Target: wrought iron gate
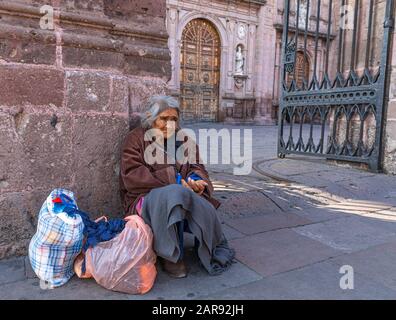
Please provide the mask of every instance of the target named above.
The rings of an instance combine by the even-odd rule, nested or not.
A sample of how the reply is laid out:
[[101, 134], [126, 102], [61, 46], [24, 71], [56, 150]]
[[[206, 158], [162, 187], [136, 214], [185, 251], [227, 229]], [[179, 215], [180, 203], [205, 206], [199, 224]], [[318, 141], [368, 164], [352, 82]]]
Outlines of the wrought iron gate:
[[326, 157], [328, 159], [342, 160], [366, 163], [370, 170], [377, 171], [381, 170], [382, 139], [387, 87], [389, 74], [388, 69], [390, 53], [391, 33], [393, 26], [394, 0], [284, 0], [284, 22], [282, 44], [281, 96], [279, 114], [279, 123], [278, 156], [283, 157], [287, 154], [295, 154]]

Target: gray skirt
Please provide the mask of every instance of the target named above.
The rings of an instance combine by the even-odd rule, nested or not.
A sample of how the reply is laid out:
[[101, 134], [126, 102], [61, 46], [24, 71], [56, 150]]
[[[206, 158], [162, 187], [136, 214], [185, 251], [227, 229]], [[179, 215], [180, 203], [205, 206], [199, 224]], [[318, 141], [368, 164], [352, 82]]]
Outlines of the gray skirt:
[[227, 269], [234, 261], [235, 251], [229, 247], [226, 239], [223, 233], [220, 220], [218, 218], [216, 210], [211, 203], [194, 192], [180, 185], [173, 184], [168, 186], [154, 189], [145, 196], [142, 211], [142, 217], [147, 224], [151, 226], [153, 232], [154, 238], [153, 248], [157, 255], [172, 262], [177, 262], [180, 256], [181, 250], [178, 237], [177, 223], [186, 220], [191, 231], [198, 243], [197, 253], [202, 264], [210, 275], [216, 275], [221, 273]]

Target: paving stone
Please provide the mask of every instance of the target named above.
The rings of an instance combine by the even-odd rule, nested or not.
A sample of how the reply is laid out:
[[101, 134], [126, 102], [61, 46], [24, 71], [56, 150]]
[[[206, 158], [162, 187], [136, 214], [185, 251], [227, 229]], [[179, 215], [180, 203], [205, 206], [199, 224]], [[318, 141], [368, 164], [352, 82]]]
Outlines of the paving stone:
[[222, 229], [225, 236], [227, 240], [231, 240], [241, 238], [246, 236], [242, 233], [229, 226], [225, 224], [222, 224]]
[[386, 211], [380, 211], [369, 213], [364, 214], [360, 216], [351, 216], [373, 227], [383, 229], [389, 232], [396, 233], [396, 212], [389, 211], [385, 210]]
[[364, 213], [360, 215], [351, 215], [351, 218], [352, 217], [359, 220], [376, 227], [383, 228], [389, 231], [394, 232], [396, 233], [396, 211], [395, 212], [393, 208], [371, 212]]
[[328, 300], [328, 299], [335, 300], [382, 299], [388, 299], [392, 300], [396, 299], [396, 291], [390, 289], [358, 273], [354, 273], [354, 289], [350, 290], [342, 290], [339, 285], [342, 274], [339, 273], [339, 267], [329, 262], [322, 262], [316, 264], [251, 283], [235, 288], [224, 290], [215, 294], [199, 297], [205, 299], [237, 299], [246, 300], [269, 299], [280, 299], [315, 300], [319, 299]]
[[[316, 207], [320, 204], [323, 204], [326, 200], [322, 197], [321, 201], [318, 201], [318, 196], [313, 193], [308, 194], [308, 191], [299, 189], [299, 191], [293, 187], [285, 186], [278, 186], [278, 190], [266, 190], [263, 192], [285, 212], [289, 212], [290, 210], [301, 209], [301, 210], [312, 209]], [[321, 190], [316, 190], [315, 193], [318, 194]]]
[[289, 178], [295, 176], [299, 176], [306, 173], [311, 173], [315, 172], [315, 174], [320, 171], [325, 170], [329, 170], [329, 169], [324, 162], [320, 160], [316, 162], [311, 162], [303, 161], [288, 159], [287, 158], [280, 161], [280, 159], [272, 160], [267, 163], [265, 163], [265, 167], [270, 169], [275, 173], [279, 172], [283, 175], [287, 176]]
[[[9, 299], [55, 299], [76, 300], [87, 299], [91, 300], [102, 299], [136, 299], [140, 300], [151, 299], [193, 299], [202, 294], [211, 293], [262, 279], [262, 277], [247, 267], [240, 263], [236, 263], [231, 266], [229, 270], [218, 276], [211, 276], [200, 266], [198, 258], [192, 249], [188, 249], [193, 245], [193, 242], [186, 244], [186, 262], [189, 269], [189, 274], [187, 278], [181, 279], [170, 278], [167, 274], [162, 271], [161, 267], [157, 264], [158, 275], [155, 283], [151, 291], [144, 295], [131, 295], [119, 293], [104, 289], [92, 279], [80, 279], [75, 276], [64, 286], [50, 290], [44, 290], [40, 288], [40, 283], [38, 278], [30, 279], [25, 279], [23, 264], [23, 258], [20, 258], [16, 268], [15, 260], [8, 264], [3, 261], [0, 265], [0, 300]], [[14, 270], [18, 273], [9, 273]], [[191, 240], [187, 235], [187, 239]]]
[[335, 249], [345, 252], [352, 252], [364, 249], [373, 246], [395, 240], [396, 238], [396, 233], [377, 226], [372, 225], [361, 219], [354, 217], [348, 217], [346, 218], [336, 219], [320, 223], [294, 228], [297, 233], [317, 241]]
[[324, 164], [321, 170], [315, 173], [315, 176], [327, 182], [337, 183], [344, 182], [348, 182], [352, 183], [354, 181], [358, 181], [363, 178], [376, 176], [371, 172], [366, 171], [352, 168], [344, 168], [339, 166], [333, 165], [328, 165]]
[[363, 275], [396, 291], [396, 271], [395, 267], [396, 263], [396, 242], [392, 242], [373, 247], [354, 253], [338, 257], [331, 260], [339, 266], [348, 265], [352, 266], [355, 273], [358, 273]]
[[304, 209], [300, 208], [299, 210], [294, 210], [289, 212], [294, 212], [295, 214], [305, 218], [315, 223], [331, 220], [336, 219], [342, 218], [350, 216], [350, 214], [343, 213], [325, 209], [323, 208], [315, 207], [317, 208], [312, 208]]
[[359, 179], [354, 179], [348, 178], [348, 174], [345, 173], [346, 180], [337, 183], [341, 186], [345, 186], [353, 191], [354, 195], [347, 198], [353, 200], [372, 201], [381, 204], [389, 206], [396, 206], [396, 195], [394, 191], [396, 187], [396, 180], [393, 176], [389, 176], [382, 174], [377, 174], [373, 176], [363, 177]]
[[304, 178], [304, 176], [318, 177], [327, 182], [336, 182], [346, 180], [350, 177], [356, 179], [373, 177], [373, 173], [353, 168], [345, 168], [329, 164], [326, 160], [309, 158], [310, 157], [289, 156], [288, 158], [282, 159], [268, 159], [267, 161], [260, 163], [259, 167], [263, 170], [282, 177], [297, 181]]
[[186, 263], [189, 269], [188, 277], [180, 279], [175, 279], [171, 278], [160, 269], [162, 268], [157, 268], [159, 271], [155, 284], [152, 290], [143, 296], [129, 296], [130, 299], [194, 299], [204, 294], [208, 294], [238, 286], [262, 279], [262, 277], [247, 267], [240, 263], [236, 263], [231, 266], [229, 270], [218, 276], [211, 276], [199, 265], [198, 258], [193, 254], [191, 250], [186, 251]]
[[37, 278], [37, 277], [32, 267], [28, 256], [27, 255], [24, 259], [25, 275], [26, 278], [28, 279], [32, 279]]
[[231, 246], [236, 249], [236, 255], [237, 259], [258, 273], [264, 276], [268, 276], [287, 271], [307, 265], [333, 257], [338, 256], [341, 252], [300, 235], [289, 229], [272, 231], [230, 241]]
[[395, 190], [396, 182], [392, 177], [380, 174], [375, 174], [362, 170], [351, 168], [345, 168], [328, 164], [320, 160], [294, 159], [287, 158], [282, 160], [278, 159], [273, 159], [259, 164], [260, 169], [271, 174], [298, 182], [300, 184], [322, 189], [332, 194], [349, 199], [370, 200], [377, 201], [381, 198], [381, 202], [396, 205], [396, 194], [392, 194], [389, 190]]
[[124, 300], [128, 298], [128, 295], [107, 290], [101, 287], [92, 279], [78, 279], [75, 275], [68, 283], [61, 287], [49, 290], [47, 289], [41, 289], [39, 279], [30, 279], [23, 281], [16, 282], [0, 286], [0, 299], [3, 300], [77, 300], [98, 300], [111, 299]]
[[351, 200], [353, 199], [339, 203], [331, 204], [323, 207], [323, 208], [338, 212], [348, 213], [356, 215], [363, 215], [367, 213], [375, 212], [390, 209], [391, 205], [386, 204], [368, 200]]
[[2, 260], [0, 263], [0, 286], [9, 283], [25, 279], [24, 270], [24, 259], [22, 258], [14, 258], [12, 259]]
[[265, 183], [263, 186], [263, 181], [270, 182], [269, 178], [262, 177], [262, 179], [253, 178], [250, 176], [239, 176], [237, 177], [232, 174], [220, 173], [214, 173], [216, 174], [211, 174], [211, 178], [214, 184], [215, 190], [218, 190], [221, 194], [221, 191], [229, 192], [236, 191], [244, 192], [251, 191], [260, 191], [265, 189]]
[[218, 209], [218, 213], [226, 217], [243, 217], [266, 214], [278, 212], [282, 211], [273, 201], [261, 193], [254, 191], [243, 193], [229, 193], [225, 199], [221, 198], [222, 204]]
[[263, 232], [285, 228], [287, 228], [304, 225], [312, 223], [311, 221], [305, 218], [299, 216], [295, 214], [285, 213], [270, 213], [263, 216], [245, 218], [235, 219], [226, 219], [225, 223], [244, 234], [250, 235]]
[[343, 186], [337, 182], [338, 183], [334, 183], [323, 178], [316, 176], [318, 175], [313, 173], [311, 174], [307, 174], [303, 175], [293, 176], [293, 180], [302, 185], [307, 186], [318, 189], [319, 192], [321, 190], [327, 193], [336, 195], [337, 197], [348, 198], [353, 198], [357, 196], [353, 189], [349, 186]]

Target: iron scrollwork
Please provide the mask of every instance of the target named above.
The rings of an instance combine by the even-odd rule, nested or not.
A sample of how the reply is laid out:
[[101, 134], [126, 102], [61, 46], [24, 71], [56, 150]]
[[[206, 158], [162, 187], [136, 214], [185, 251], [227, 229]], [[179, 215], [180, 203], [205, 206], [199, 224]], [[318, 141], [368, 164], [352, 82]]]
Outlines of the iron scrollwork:
[[294, 39], [293, 39], [287, 44], [285, 52], [285, 61], [284, 65], [285, 67], [285, 71], [290, 74], [290, 73], [294, 72], [296, 55], [296, 43]]

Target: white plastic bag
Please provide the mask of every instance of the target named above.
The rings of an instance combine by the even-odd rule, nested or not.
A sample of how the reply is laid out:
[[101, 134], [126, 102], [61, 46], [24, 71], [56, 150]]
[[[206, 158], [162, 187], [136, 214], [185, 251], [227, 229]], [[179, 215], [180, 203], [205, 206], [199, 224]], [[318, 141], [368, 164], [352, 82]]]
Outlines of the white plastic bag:
[[156, 260], [156, 256], [152, 248], [153, 236], [151, 229], [139, 216], [134, 215], [126, 218], [127, 222], [123, 231], [110, 241], [102, 242], [93, 247], [88, 249], [85, 254], [86, 274], [80, 273], [83, 256], [76, 259], [75, 269], [77, 274], [82, 278], [93, 277], [97, 283], [106, 288], [115, 291], [131, 294], [143, 294], [149, 291], [152, 287], [155, 281], [157, 273], [155, 265]]

